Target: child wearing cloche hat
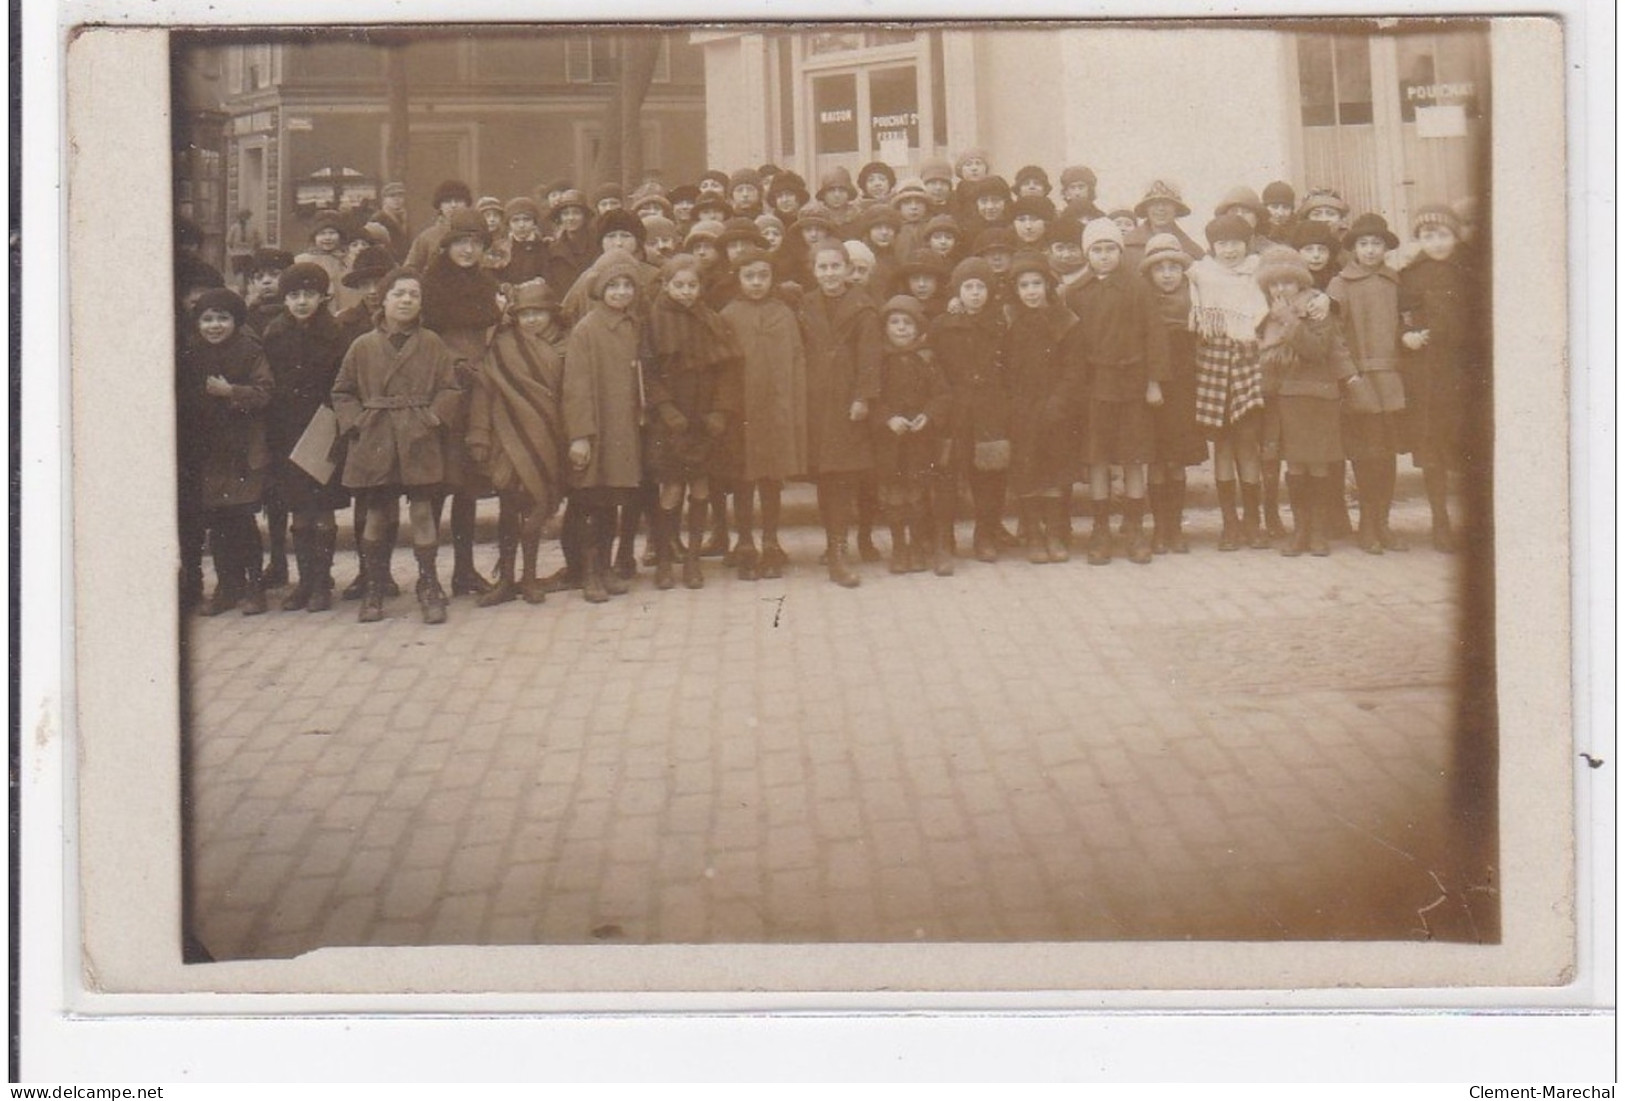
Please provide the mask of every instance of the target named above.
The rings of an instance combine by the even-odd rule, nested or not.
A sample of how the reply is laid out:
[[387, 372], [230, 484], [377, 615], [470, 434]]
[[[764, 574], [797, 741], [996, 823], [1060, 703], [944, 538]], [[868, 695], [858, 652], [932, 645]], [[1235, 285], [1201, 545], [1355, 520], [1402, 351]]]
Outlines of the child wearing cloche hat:
[[884, 343], [879, 363], [879, 385], [871, 416], [879, 505], [891, 531], [891, 573], [924, 571], [929, 564], [938, 576], [952, 576], [953, 473], [947, 459], [952, 440], [945, 430], [951, 406], [950, 387], [926, 345], [927, 321], [921, 303], [907, 294], [890, 298], [879, 311]]
[[1189, 326], [1192, 299], [1186, 273], [1193, 262], [1172, 235], [1161, 234], [1151, 237], [1137, 272], [1151, 287], [1156, 314], [1163, 327], [1168, 347], [1168, 372], [1161, 384], [1162, 403], [1152, 407], [1154, 455], [1148, 469], [1147, 499], [1153, 518], [1152, 553], [1188, 553], [1189, 546], [1182, 529], [1186, 490], [1186, 467], [1204, 464], [1209, 450], [1195, 419], [1196, 393], [1195, 337]]

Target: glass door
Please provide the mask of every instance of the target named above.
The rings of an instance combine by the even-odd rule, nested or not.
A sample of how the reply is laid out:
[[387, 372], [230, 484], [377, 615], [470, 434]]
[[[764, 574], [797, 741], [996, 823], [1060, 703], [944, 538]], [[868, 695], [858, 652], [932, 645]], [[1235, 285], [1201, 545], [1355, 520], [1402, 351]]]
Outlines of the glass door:
[[809, 184], [837, 165], [855, 175], [864, 162], [878, 161], [891, 165], [899, 177], [916, 172], [923, 157], [931, 155], [943, 119], [932, 80], [936, 36], [901, 30], [856, 29], [823, 31], [805, 38], [796, 64], [803, 103], [797, 137], [804, 136], [810, 156]]

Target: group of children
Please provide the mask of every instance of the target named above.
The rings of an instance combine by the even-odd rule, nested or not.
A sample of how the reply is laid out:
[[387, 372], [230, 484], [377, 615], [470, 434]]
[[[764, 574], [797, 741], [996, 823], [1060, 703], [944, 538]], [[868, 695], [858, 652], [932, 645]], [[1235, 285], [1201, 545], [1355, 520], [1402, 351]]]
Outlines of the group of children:
[[[451, 590], [488, 606], [577, 587], [591, 603], [625, 592], [638, 567], [633, 541], [645, 519], [656, 587], [703, 587], [702, 557], [720, 556], [745, 579], [780, 577], [789, 562], [779, 538], [784, 483], [815, 484], [830, 580], [857, 587], [853, 558], [878, 559], [871, 528], [890, 526], [890, 570], [954, 573], [962, 493], [974, 519], [970, 553], [987, 563], [1016, 548], [1035, 564], [1071, 558], [1074, 485], [1086, 485], [1093, 527], [1083, 551], [1092, 566], [1190, 550], [1183, 532], [1186, 470], [1213, 458], [1224, 550], [1278, 546], [1283, 555], [1323, 555], [1346, 524], [1345, 464], [1352, 463], [1359, 504], [1357, 546], [1373, 554], [1406, 549], [1389, 525], [1399, 453], [1409, 452], [1424, 472], [1437, 550], [1454, 550], [1446, 476], [1477, 463], [1463, 425], [1486, 371], [1470, 203], [1421, 207], [1406, 251], [1380, 215], [1351, 213], [1335, 192], [1314, 190], [1300, 202], [1288, 184], [1228, 192], [1197, 243], [1178, 223], [1191, 213], [1174, 185], [1157, 180], [1132, 211], [1101, 211], [1088, 167], [1062, 171], [1059, 207], [1044, 169], [1028, 165], [1007, 184], [976, 150], [900, 181], [886, 164], [828, 172], [813, 196], [793, 171], [707, 172], [694, 187], [600, 188], [591, 201], [564, 182], [502, 203], [448, 180], [435, 191], [436, 222], [411, 236], [397, 184], [369, 219], [318, 216], [307, 254], [258, 249], [246, 264], [246, 301], [182, 246], [178, 268], [182, 598], [207, 614], [264, 612], [267, 588], [287, 583], [284, 531], [290, 531], [298, 574], [282, 608], [330, 609], [337, 511], [352, 502], [361, 576], [342, 595], [359, 597], [361, 621], [382, 619], [405, 496], [424, 621], [444, 622], [448, 602], [435, 565], [446, 501], [454, 556]], [[499, 498], [496, 580], [473, 566], [475, 502]], [[544, 526], [563, 500], [563, 569], [539, 578], [536, 563]], [[313, 464], [307, 444], [324, 416], [333, 446]], [[201, 601], [204, 541], [212, 550], [219, 585]], [[1278, 498], [1283, 463], [1293, 531], [1285, 532]], [[267, 566], [256, 513], [264, 508], [272, 542]], [[1114, 489], [1121, 496], [1122, 526], [1110, 526]]]

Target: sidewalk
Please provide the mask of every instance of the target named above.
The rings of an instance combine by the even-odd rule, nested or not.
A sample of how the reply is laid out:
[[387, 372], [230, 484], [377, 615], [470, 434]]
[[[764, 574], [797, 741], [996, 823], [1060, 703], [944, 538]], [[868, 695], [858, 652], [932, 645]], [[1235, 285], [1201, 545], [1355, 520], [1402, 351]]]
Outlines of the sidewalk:
[[[868, 565], [856, 592], [830, 585], [815, 564], [822, 537], [807, 525], [788, 532], [793, 568], [783, 581], [740, 582], [709, 559], [706, 590], [657, 592], [645, 570], [629, 595], [592, 607], [573, 593], [486, 610], [458, 598], [444, 627], [423, 627], [408, 590], [378, 626], [357, 625], [353, 602], [326, 613], [192, 619], [197, 932], [215, 959], [292, 955], [327, 945], [1091, 939], [1495, 939], [1493, 833], [1462, 828], [1480, 808], [1459, 778], [1475, 750], [1454, 723], [1458, 560], [1427, 549], [1427, 507], [1412, 493], [1394, 522], [1417, 549], [1376, 557], [1339, 542], [1329, 559], [1215, 551], [1216, 517], [1193, 510], [1194, 552], [1142, 567], [960, 562], [956, 577], [894, 576]], [[340, 555], [339, 584], [353, 576], [354, 556]], [[543, 569], [558, 565], [556, 544], [544, 544]], [[786, 514], [806, 517], [801, 488]]]

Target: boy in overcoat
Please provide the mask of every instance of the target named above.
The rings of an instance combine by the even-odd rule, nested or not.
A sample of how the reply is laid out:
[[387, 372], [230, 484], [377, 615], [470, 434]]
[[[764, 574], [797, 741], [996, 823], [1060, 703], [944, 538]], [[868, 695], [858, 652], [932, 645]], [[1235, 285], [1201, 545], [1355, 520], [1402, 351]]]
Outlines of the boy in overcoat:
[[918, 301], [904, 294], [889, 299], [879, 313], [885, 340], [880, 363], [880, 384], [872, 415], [879, 502], [892, 530], [892, 573], [924, 570], [930, 562], [938, 576], [952, 575], [953, 476], [947, 460], [953, 441], [947, 430], [952, 400], [948, 384], [926, 345], [926, 317]]

